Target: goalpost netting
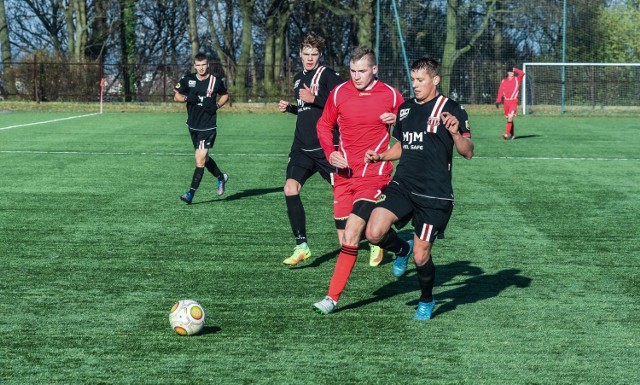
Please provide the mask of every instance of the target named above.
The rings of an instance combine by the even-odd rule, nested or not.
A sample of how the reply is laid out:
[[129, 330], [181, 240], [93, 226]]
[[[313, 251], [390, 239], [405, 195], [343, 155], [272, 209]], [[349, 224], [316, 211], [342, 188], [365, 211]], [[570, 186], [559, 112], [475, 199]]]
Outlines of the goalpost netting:
[[523, 114], [531, 113], [536, 111], [581, 112], [595, 111], [628, 112], [632, 110], [640, 110], [640, 63], [523, 63], [523, 70], [526, 75], [522, 87], [521, 99]]

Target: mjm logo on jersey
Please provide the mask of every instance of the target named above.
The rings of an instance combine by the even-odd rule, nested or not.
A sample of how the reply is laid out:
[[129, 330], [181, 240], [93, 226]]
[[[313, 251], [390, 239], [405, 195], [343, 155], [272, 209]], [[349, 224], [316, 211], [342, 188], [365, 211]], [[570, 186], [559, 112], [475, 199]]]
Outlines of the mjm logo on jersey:
[[410, 108], [406, 108], [408, 109], [401, 109], [399, 112], [399, 119], [402, 120], [409, 114], [410, 110]]
[[423, 142], [423, 136], [424, 132], [403, 132], [403, 144], [408, 145], [410, 145], [415, 142]]

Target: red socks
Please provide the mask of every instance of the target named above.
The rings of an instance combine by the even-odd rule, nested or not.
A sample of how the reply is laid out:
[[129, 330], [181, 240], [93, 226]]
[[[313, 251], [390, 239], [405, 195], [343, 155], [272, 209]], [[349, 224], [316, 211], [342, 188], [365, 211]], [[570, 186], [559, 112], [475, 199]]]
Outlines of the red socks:
[[506, 129], [506, 131], [507, 135], [514, 136], [514, 126], [513, 122], [507, 122]]
[[338, 257], [327, 295], [337, 302], [346, 285], [350, 275], [356, 262], [358, 250], [358, 246], [353, 246], [343, 245]]

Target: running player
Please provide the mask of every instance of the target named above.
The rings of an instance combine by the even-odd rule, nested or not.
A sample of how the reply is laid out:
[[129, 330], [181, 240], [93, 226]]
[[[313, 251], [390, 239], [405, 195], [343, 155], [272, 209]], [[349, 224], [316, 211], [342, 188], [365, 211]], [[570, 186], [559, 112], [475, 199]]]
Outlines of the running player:
[[[334, 184], [334, 216], [339, 227], [341, 248], [326, 297], [312, 306], [316, 311], [325, 315], [333, 312], [356, 262], [359, 242], [363, 234], [367, 221], [376, 201], [390, 180], [393, 167], [392, 162], [385, 162], [375, 165], [365, 163], [365, 153], [369, 148], [381, 152], [388, 150], [390, 137], [389, 128], [395, 122], [398, 108], [404, 100], [399, 91], [375, 78], [378, 71], [375, 54], [371, 48], [359, 47], [352, 52], [350, 58], [350, 80], [337, 86], [331, 93], [322, 115], [316, 127], [321, 146], [329, 163], [339, 169]], [[340, 138], [338, 150], [334, 149], [333, 138], [334, 130], [338, 122]], [[409, 252], [408, 248], [399, 253], [404, 256]]]
[[[300, 195], [300, 191], [307, 180], [317, 172], [328, 182], [333, 185], [333, 174], [336, 168], [329, 164], [319, 143], [316, 130], [316, 124], [321, 115], [330, 92], [334, 87], [343, 82], [334, 70], [320, 65], [325, 39], [315, 34], [309, 32], [303, 39], [300, 49], [303, 70], [294, 76], [294, 94], [298, 104], [293, 105], [286, 101], [280, 100], [278, 106], [281, 112], [288, 112], [297, 116], [295, 133], [289, 156], [284, 191], [290, 225], [295, 239], [296, 244], [292, 255], [283, 260], [284, 265], [294, 266], [310, 257], [311, 253], [308, 243], [306, 228], [306, 214]], [[382, 260], [383, 252], [379, 247], [372, 245], [370, 263], [375, 266]]]
[[498, 109], [500, 102], [503, 102], [504, 115], [507, 119], [505, 132], [501, 137], [506, 140], [511, 140], [515, 139], [515, 132], [513, 120], [517, 113], [519, 89], [525, 75], [523, 71], [515, 67], [507, 69], [507, 77], [502, 80], [500, 84], [495, 104]]
[[226, 87], [221, 79], [209, 73], [209, 64], [206, 54], [199, 53], [194, 58], [194, 68], [196, 72], [185, 75], [176, 85], [174, 89], [174, 102], [186, 103], [187, 115], [186, 124], [189, 130], [195, 151], [195, 160], [196, 166], [192, 178], [190, 189], [180, 196], [181, 200], [190, 205], [203, 177], [205, 167], [217, 180], [217, 195], [222, 195], [225, 190], [225, 185], [229, 178], [227, 174], [221, 172], [216, 163], [208, 154], [209, 149], [213, 146], [217, 132], [217, 111], [228, 101], [229, 97]]
[[[382, 153], [374, 150], [367, 151], [366, 160], [372, 168], [379, 162], [386, 162], [399, 159], [396, 172], [384, 195], [378, 201], [367, 226], [366, 235], [369, 241], [398, 254], [393, 265], [393, 276], [400, 277], [406, 272], [409, 255], [405, 251], [408, 247], [413, 251], [421, 294], [414, 320], [429, 320], [436, 304], [432, 293], [435, 280], [435, 269], [431, 254], [432, 245], [436, 238], [442, 238], [453, 209], [452, 167], [453, 147], [466, 159], [472, 159], [474, 146], [471, 140], [467, 114], [461, 105], [438, 93], [437, 88], [440, 81], [440, 63], [429, 57], [423, 57], [412, 63], [411, 76], [415, 97], [401, 105], [393, 135], [398, 141], [389, 150]], [[401, 239], [391, 227], [394, 222], [399, 229], [411, 219], [414, 224], [414, 239], [408, 242]]]

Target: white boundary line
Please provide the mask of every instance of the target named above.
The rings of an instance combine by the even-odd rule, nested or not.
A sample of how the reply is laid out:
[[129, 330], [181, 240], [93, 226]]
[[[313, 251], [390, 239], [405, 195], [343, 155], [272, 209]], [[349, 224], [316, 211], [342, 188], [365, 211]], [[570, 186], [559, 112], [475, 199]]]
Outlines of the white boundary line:
[[31, 123], [14, 125], [5, 127], [0, 127], [0, 130], [4, 130], [14, 128], [30, 126], [42, 124], [52, 123], [62, 121], [79, 118], [91, 116], [95, 115], [99, 115], [101, 113], [90, 113], [92, 114], [88, 114], [82, 115], [56, 119], [45, 121]]
[[[88, 155], [95, 156], [99, 155], [108, 156], [186, 156], [193, 157], [193, 153], [149, 152], [94, 152], [72, 151], [46, 151], [24, 150], [0, 150], [0, 153], [11, 154], [35, 154], [68, 155]], [[479, 160], [545, 160], [590, 161], [640, 161], [640, 158], [610, 158], [588, 157], [510, 157], [506, 156], [488, 157], [477, 156], [472, 158]], [[287, 153], [267, 153], [263, 154], [249, 153], [215, 153], [214, 156], [262, 157], [288, 157]]]

